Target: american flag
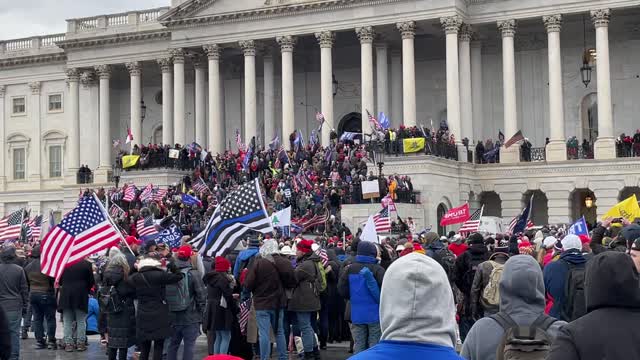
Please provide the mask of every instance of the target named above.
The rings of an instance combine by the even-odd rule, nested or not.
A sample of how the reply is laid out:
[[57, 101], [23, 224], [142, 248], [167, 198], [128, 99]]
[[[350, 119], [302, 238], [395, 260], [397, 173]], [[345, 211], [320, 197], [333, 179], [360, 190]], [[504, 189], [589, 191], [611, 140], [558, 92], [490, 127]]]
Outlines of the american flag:
[[153, 185], [150, 183], [144, 188], [139, 197], [142, 202], [146, 202], [150, 200], [152, 196], [153, 189]]
[[247, 330], [247, 325], [249, 317], [251, 307], [252, 303], [252, 298], [249, 298], [244, 301], [240, 303], [238, 317], [240, 329], [242, 334], [246, 336]]
[[325, 117], [324, 116], [320, 111], [316, 112], [316, 120], [321, 123], [325, 121]]
[[38, 240], [40, 239], [43, 220], [43, 216], [42, 215], [38, 215], [32, 219], [27, 222], [27, 238], [30, 239], [34, 239]]
[[[517, 216], [513, 218], [509, 225], [509, 232], [513, 234], [513, 232], [518, 221], [520, 217], [521, 216]], [[525, 230], [527, 230], [534, 227], [535, 225], [531, 220], [527, 220], [527, 223], [525, 227]]]
[[136, 229], [139, 237], [154, 235], [158, 233], [152, 216], [148, 216], [143, 218], [139, 218], [136, 223]]
[[463, 223], [459, 230], [459, 233], [470, 233], [478, 231], [481, 221], [484, 206], [482, 206], [481, 209], [476, 210], [471, 216], [468, 220]]
[[389, 232], [391, 229], [391, 222], [388, 208], [383, 208], [383, 209], [373, 216], [374, 221], [376, 229], [376, 232], [380, 233], [383, 232]]
[[273, 231], [270, 218], [267, 213], [257, 178], [244, 184], [234, 191], [228, 194], [215, 210], [204, 230], [190, 241], [194, 248], [204, 255], [210, 256], [221, 255], [227, 250], [235, 248], [237, 244], [246, 233], [252, 230], [266, 234]]
[[305, 220], [303, 219], [292, 219], [292, 225], [295, 225], [299, 227], [304, 231], [315, 226], [321, 225], [325, 224], [328, 219], [330, 215], [328, 211], [321, 214], [317, 214], [310, 218]]
[[0, 241], [12, 240], [19, 238], [21, 234], [23, 218], [24, 218], [23, 209], [21, 209], [16, 211], [1, 219], [0, 220]]
[[326, 267], [328, 264], [329, 259], [328, 256], [327, 251], [324, 249], [318, 249], [317, 253], [321, 260], [323, 267]]
[[51, 231], [45, 237], [42, 242], [41, 265], [42, 273], [58, 280], [65, 268], [78, 262], [91, 255], [115, 245], [122, 239], [121, 235], [109, 220], [106, 212], [99, 201], [93, 195], [82, 198], [77, 206]]
[[511, 137], [504, 145], [505, 148], [508, 148], [513, 145], [517, 142], [525, 139], [520, 129], [518, 132]]
[[367, 110], [367, 113], [368, 119], [370, 123], [373, 127], [375, 129], [380, 129], [381, 127], [380, 123], [376, 120], [374, 116]]
[[240, 130], [238, 129], [236, 129], [236, 141], [237, 147], [239, 151], [244, 151], [245, 148], [242, 142], [241, 136], [240, 134]]
[[128, 202], [132, 202], [135, 200], [136, 196], [136, 189], [135, 185], [131, 184], [125, 185], [125, 186], [123, 190], [124, 195], [122, 200]]
[[120, 190], [114, 189], [116, 190], [112, 190], [111, 197], [110, 197], [112, 202], [114, 202], [121, 201], [123, 197], [123, 192]]
[[123, 215], [125, 212], [124, 210], [117, 205], [115, 204], [110, 205], [109, 214], [112, 218], [116, 219]]
[[511, 234], [515, 234], [523, 232], [527, 229], [533, 227], [534, 225], [530, 219], [530, 215], [532, 207], [533, 201], [533, 195], [531, 197], [528, 204], [523, 209], [520, 214], [513, 219], [510, 223], [509, 227], [509, 231]]
[[206, 184], [203, 180], [202, 178], [198, 178], [194, 183], [192, 186], [193, 190], [198, 191], [196, 192], [202, 193], [209, 190], [208, 186]]
[[167, 193], [167, 189], [163, 189], [157, 188], [153, 190], [152, 200], [155, 201], [162, 201], [166, 195]]

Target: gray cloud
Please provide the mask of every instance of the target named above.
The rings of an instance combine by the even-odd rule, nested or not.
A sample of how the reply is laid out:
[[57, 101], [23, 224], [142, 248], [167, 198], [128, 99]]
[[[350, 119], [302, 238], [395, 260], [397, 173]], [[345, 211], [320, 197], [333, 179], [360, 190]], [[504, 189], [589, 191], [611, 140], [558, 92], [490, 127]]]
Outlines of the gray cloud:
[[170, 0], [40, 0], [0, 0], [0, 39], [5, 40], [47, 34], [66, 32], [66, 19], [99, 15], [168, 6]]

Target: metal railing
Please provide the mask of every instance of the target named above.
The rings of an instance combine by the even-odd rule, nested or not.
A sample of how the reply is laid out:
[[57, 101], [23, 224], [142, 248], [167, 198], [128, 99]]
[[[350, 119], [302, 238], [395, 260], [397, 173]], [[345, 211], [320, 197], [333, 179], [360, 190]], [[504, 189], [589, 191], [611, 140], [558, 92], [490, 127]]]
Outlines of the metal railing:
[[545, 147], [537, 147], [526, 150], [521, 147], [520, 150], [520, 162], [541, 162], [546, 160], [546, 154]]

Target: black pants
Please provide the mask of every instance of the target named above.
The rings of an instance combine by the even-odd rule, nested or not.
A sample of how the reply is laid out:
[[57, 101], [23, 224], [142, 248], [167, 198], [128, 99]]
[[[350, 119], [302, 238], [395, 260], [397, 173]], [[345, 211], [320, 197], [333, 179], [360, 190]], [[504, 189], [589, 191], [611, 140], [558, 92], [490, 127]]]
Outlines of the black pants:
[[[152, 360], [162, 360], [164, 343], [164, 339], [159, 340], [153, 340], [153, 355]], [[140, 360], [148, 360], [150, 354], [152, 341], [145, 341], [140, 344], [141, 355], [140, 356]]]
[[109, 348], [108, 357], [109, 360], [127, 360], [127, 348], [119, 348], [121, 349], [115, 348]]

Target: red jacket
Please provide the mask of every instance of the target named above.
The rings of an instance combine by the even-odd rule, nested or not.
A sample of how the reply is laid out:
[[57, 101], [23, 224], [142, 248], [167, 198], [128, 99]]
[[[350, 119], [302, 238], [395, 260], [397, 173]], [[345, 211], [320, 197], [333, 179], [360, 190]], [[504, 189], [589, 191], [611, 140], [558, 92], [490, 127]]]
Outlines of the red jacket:
[[453, 243], [449, 245], [448, 249], [451, 251], [458, 257], [462, 254], [468, 249], [468, 245], [464, 243], [461, 244]]

